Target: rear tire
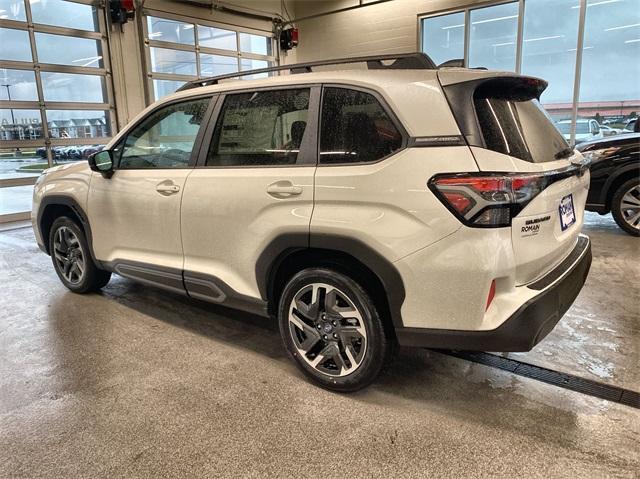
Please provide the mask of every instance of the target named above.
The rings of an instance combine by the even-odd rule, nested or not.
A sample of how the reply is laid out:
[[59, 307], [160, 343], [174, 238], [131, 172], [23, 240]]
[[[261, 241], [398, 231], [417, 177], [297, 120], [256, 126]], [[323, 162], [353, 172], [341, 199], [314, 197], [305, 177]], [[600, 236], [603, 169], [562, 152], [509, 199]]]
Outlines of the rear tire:
[[611, 208], [612, 215], [619, 227], [632, 236], [640, 236], [640, 179], [634, 178], [623, 183], [616, 191], [612, 199]]
[[59, 217], [53, 222], [49, 236], [49, 250], [55, 270], [62, 283], [71, 291], [81, 294], [99, 290], [109, 282], [112, 273], [98, 268], [92, 259], [87, 241], [83, 230], [78, 224], [68, 217]]
[[289, 354], [306, 376], [319, 385], [332, 391], [351, 392], [364, 388], [376, 379], [387, 360], [391, 349], [391, 343], [385, 334], [383, 324], [376, 306], [365, 289], [348, 276], [327, 268], [308, 268], [296, 274], [286, 285], [280, 299], [278, 311], [278, 320], [282, 339]]

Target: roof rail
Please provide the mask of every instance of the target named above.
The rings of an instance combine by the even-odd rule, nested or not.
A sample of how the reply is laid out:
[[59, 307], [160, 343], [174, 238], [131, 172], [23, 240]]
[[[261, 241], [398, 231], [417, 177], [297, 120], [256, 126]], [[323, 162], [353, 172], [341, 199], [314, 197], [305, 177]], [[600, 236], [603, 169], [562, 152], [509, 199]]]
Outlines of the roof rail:
[[[287, 65], [282, 65], [265, 68], [244, 71], [222, 75], [194, 80], [186, 83], [175, 91], [180, 91], [217, 84], [221, 80], [237, 78], [243, 76], [280, 71], [284, 71], [289, 70], [292, 74], [312, 72], [314, 67], [357, 63], [366, 63], [369, 70], [380, 69], [436, 69], [438, 68], [427, 54], [416, 52], [411, 53], [395, 54], [386, 55], [345, 58]], [[393, 60], [393, 63], [387, 65], [382, 62]]]

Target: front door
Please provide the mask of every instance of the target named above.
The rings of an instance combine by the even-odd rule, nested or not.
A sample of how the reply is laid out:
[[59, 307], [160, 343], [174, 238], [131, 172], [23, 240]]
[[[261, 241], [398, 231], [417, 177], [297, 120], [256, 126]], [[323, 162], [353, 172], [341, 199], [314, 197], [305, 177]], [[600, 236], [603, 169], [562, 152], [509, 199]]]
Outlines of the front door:
[[200, 98], [163, 105], [148, 115], [126, 135], [113, 150], [116, 167], [113, 177], [107, 178], [98, 173], [93, 173], [89, 190], [88, 207], [92, 230], [94, 252], [97, 259], [112, 265], [118, 273], [144, 281], [162, 283], [172, 289], [183, 290], [181, 276], [183, 257], [180, 228], [180, 207], [186, 179], [193, 170], [199, 139], [200, 126], [205, 120], [210, 98]]
[[191, 296], [246, 309], [251, 301], [261, 297], [256, 282], [256, 263], [267, 245], [284, 233], [307, 238], [313, 205], [313, 186], [317, 155], [316, 140], [319, 87], [300, 86], [283, 89], [271, 89], [227, 94], [218, 102], [215, 126], [211, 125], [202, 145], [210, 139], [210, 146], [201, 156], [199, 164], [187, 180], [182, 205], [182, 228], [185, 259], [184, 270], [185, 285]]

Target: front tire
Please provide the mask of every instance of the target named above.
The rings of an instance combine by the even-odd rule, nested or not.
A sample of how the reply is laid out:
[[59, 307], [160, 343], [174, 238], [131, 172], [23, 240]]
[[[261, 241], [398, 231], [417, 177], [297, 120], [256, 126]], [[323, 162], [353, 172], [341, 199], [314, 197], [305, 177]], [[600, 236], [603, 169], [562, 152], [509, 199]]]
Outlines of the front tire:
[[286, 285], [280, 299], [278, 311], [278, 318], [281, 336], [287, 351], [306, 376], [324, 388], [340, 392], [351, 392], [364, 388], [376, 379], [385, 363], [390, 351], [390, 343], [385, 334], [379, 312], [366, 290], [349, 277], [328, 268], [310, 268], [297, 273]]
[[624, 182], [616, 191], [612, 199], [611, 208], [613, 217], [619, 227], [632, 236], [640, 236], [640, 180], [636, 178]]
[[99, 269], [92, 260], [88, 244], [83, 230], [71, 219], [67, 217], [60, 217], [55, 220], [51, 228], [49, 236], [49, 249], [55, 270], [62, 283], [71, 291], [81, 294], [99, 290], [109, 282], [111, 276], [110, 272]]

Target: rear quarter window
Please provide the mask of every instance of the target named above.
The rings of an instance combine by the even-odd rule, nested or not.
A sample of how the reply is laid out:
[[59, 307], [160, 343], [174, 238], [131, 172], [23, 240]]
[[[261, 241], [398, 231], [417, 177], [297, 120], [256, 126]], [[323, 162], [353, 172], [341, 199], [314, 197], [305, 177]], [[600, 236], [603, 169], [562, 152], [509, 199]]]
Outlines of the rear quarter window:
[[377, 161], [400, 149], [403, 142], [403, 137], [391, 118], [376, 97], [368, 93], [346, 88], [326, 87], [323, 94], [322, 105], [320, 145], [320, 164], [343, 164], [369, 162]]

